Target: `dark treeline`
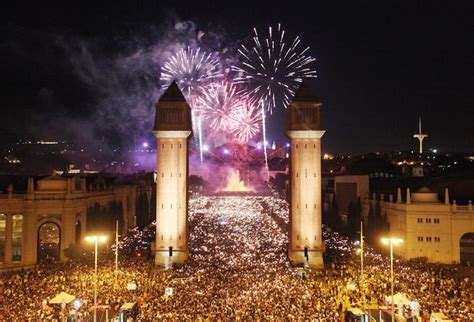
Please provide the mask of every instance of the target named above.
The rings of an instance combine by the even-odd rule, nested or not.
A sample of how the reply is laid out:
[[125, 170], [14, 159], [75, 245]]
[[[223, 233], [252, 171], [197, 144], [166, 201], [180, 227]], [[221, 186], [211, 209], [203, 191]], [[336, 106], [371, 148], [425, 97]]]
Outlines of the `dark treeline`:
[[[323, 213], [323, 223], [335, 230], [353, 239], [360, 239], [360, 224], [363, 218], [361, 201], [360, 197], [355, 201], [350, 202], [347, 211], [347, 222], [344, 222], [341, 217], [338, 204], [335, 197], [329, 204], [329, 209]], [[390, 229], [386, 214], [382, 214], [380, 203], [380, 201], [377, 201], [374, 206], [370, 205], [367, 217], [364, 221], [364, 232], [365, 240], [373, 245], [377, 245], [378, 241], [382, 236], [387, 234]]]
[[123, 221], [123, 207], [121, 202], [113, 201], [109, 202], [107, 206], [103, 206], [97, 203], [87, 209], [87, 231], [99, 231], [104, 232], [111, 233], [115, 232], [116, 222], [118, 219], [119, 223], [119, 231], [122, 231], [124, 222]]

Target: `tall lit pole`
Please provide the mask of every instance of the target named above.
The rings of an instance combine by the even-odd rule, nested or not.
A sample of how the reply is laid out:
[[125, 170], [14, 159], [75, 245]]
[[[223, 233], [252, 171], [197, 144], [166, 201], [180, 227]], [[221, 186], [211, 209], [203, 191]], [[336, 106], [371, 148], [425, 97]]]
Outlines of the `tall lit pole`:
[[106, 236], [94, 235], [90, 236], [88, 236], [84, 239], [88, 242], [94, 243], [95, 247], [95, 259], [94, 280], [94, 320], [92, 321], [96, 322], [97, 320], [97, 298], [98, 276], [98, 243], [101, 242], [105, 242], [107, 238]]
[[[361, 291], [364, 287], [364, 244], [363, 225], [363, 221], [361, 221], [360, 228], [360, 240], [361, 246], [360, 251], [361, 271], [360, 280], [361, 278], [360, 285]], [[362, 295], [363, 310], [364, 309], [365, 311], [365, 288]]]
[[117, 219], [116, 223], [116, 227], [115, 242], [115, 279], [117, 279], [118, 271], [118, 244], [119, 236], [118, 232], [119, 226], [119, 222]]
[[391, 285], [391, 318], [392, 322], [394, 322], [395, 321], [394, 316], [394, 280], [393, 259], [393, 246], [399, 244], [403, 242], [403, 240], [398, 238], [382, 238], [382, 243], [386, 245], [390, 245], [390, 257]]

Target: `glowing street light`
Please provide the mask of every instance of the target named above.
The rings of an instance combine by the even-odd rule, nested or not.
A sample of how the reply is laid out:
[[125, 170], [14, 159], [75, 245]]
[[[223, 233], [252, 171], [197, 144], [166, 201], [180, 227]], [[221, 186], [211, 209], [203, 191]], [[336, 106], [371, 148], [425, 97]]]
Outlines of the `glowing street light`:
[[94, 243], [95, 245], [95, 261], [94, 282], [94, 320], [92, 321], [96, 322], [97, 320], [97, 287], [98, 277], [97, 270], [98, 264], [97, 266], [98, 258], [98, 244], [100, 243], [104, 243], [107, 239], [107, 237], [102, 235], [89, 235], [91, 236], [86, 236], [85, 239], [87, 242]]
[[392, 322], [394, 322], [395, 321], [394, 316], [394, 281], [393, 260], [393, 246], [399, 244], [403, 242], [403, 240], [399, 238], [382, 238], [381, 240], [384, 245], [390, 245], [390, 261], [391, 281], [391, 318]]

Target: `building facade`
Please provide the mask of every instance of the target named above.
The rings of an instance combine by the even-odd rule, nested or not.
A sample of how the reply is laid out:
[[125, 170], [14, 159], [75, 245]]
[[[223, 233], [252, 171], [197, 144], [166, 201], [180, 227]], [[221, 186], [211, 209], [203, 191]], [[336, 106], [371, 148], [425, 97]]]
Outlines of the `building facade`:
[[[449, 198], [449, 193], [446, 188], [446, 201], [441, 203], [438, 199], [438, 194], [431, 191], [427, 188], [422, 188], [412, 194], [408, 188], [405, 192], [405, 197], [403, 201], [401, 189], [398, 189], [397, 197], [373, 194], [370, 198], [365, 199], [363, 206], [363, 214], [367, 219], [369, 211], [374, 211], [377, 206], [384, 217], [388, 220], [391, 236], [403, 239], [403, 243], [394, 248], [394, 253], [406, 259], [425, 258], [430, 262], [450, 264], [461, 263], [461, 249], [462, 241], [470, 234], [474, 233], [474, 213], [472, 202], [464, 206], [457, 205], [455, 200], [451, 202]], [[466, 253], [472, 249], [465, 249]]]
[[[48, 238], [47, 234], [53, 232], [58, 234], [58, 260], [66, 260], [65, 251], [71, 244], [75, 245], [81, 242], [87, 230], [87, 211], [96, 204], [105, 208], [112, 202], [120, 203], [122, 207], [123, 223], [124, 230], [135, 226], [136, 192], [135, 186], [118, 186], [96, 189], [86, 187], [86, 179], [77, 177], [69, 178], [54, 175], [49, 177], [37, 180], [28, 177], [28, 184], [26, 193], [15, 193], [10, 184], [7, 194], [0, 195], [0, 270], [32, 266], [37, 264], [42, 241], [39, 236], [44, 235]], [[49, 232], [44, 233], [45, 226], [55, 228]]]

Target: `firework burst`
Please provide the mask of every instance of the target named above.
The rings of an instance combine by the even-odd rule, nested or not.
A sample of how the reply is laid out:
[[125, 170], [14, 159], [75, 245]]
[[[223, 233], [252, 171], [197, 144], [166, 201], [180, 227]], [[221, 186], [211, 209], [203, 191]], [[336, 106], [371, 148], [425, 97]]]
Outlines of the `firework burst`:
[[236, 87], [230, 83], [225, 81], [212, 83], [203, 89], [196, 102], [196, 106], [198, 114], [203, 120], [207, 121], [209, 125], [212, 129], [227, 132], [232, 128], [234, 111], [244, 105], [245, 101], [241, 100], [236, 93]]
[[253, 103], [263, 104], [268, 111], [272, 112], [273, 109], [281, 104], [286, 108], [304, 78], [316, 77], [316, 71], [310, 68], [315, 59], [308, 55], [309, 47], [303, 48], [299, 36], [287, 42], [285, 38], [286, 32], [282, 29], [279, 23], [276, 28], [269, 27], [268, 34], [262, 38], [254, 27], [253, 42], [251, 48], [243, 45], [238, 49], [241, 59], [241, 64], [231, 68], [238, 73], [235, 82], [243, 85], [243, 89], [239, 92], [243, 95], [249, 96]]
[[235, 139], [240, 142], [245, 143], [247, 142], [259, 132], [261, 127], [262, 121], [262, 116], [259, 110], [257, 105], [246, 101], [246, 104], [239, 105], [232, 113], [232, 126], [230, 130], [234, 136]]
[[186, 49], [181, 49], [167, 60], [162, 67], [161, 70], [160, 80], [169, 83], [176, 81], [183, 93], [190, 102], [194, 101], [194, 97], [211, 81], [222, 76], [219, 59], [210, 53], [203, 51], [198, 47], [195, 51], [188, 46]]

